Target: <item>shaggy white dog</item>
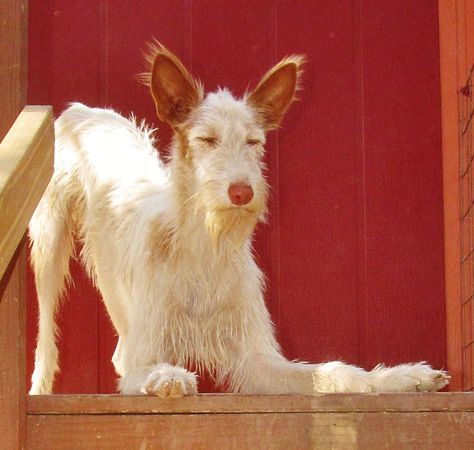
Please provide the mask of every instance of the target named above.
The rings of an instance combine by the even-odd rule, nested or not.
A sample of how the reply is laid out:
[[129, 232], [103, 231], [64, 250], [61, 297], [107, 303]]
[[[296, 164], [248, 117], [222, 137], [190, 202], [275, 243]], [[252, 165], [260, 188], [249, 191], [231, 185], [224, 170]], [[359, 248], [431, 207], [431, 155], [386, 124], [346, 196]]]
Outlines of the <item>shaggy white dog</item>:
[[281, 355], [264, 302], [263, 277], [252, 256], [251, 241], [255, 224], [265, 218], [267, 191], [262, 160], [266, 133], [277, 126], [297, 91], [303, 58], [297, 55], [285, 58], [267, 73], [252, 92], [237, 99], [226, 89], [205, 95], [202, 87], [171, 52], [156, 43], [149, 58], [153, 69], [144, 79], [150, 85], [159, 118], [174, 129], [171, 160], [166, 165], [158, 158], [149, 129], [111, 111], [74, 104], [56, 120], [56, 159], [54, 176], [31, 221], [32, 257], [39, 300], [39, 333], [31, 394], [50, 394], [58, 366], [55, 313], [77, 239], [83, 243], [82, 260], [99, 289], [119, 338], [113, 358], [121, 392], [128, 394], [146, 393], [163, 397], [197, 393], [197, 376], [183, 367], [204, 367], [231, 391], [251, 393], [288, 393], [402, 391], [435, 391], [447, 385], [448, 375], [423, 363], [408, 364], [390, 368], [379, 366], [370, 372], [341, 362], [314, 364], [290, 362]]

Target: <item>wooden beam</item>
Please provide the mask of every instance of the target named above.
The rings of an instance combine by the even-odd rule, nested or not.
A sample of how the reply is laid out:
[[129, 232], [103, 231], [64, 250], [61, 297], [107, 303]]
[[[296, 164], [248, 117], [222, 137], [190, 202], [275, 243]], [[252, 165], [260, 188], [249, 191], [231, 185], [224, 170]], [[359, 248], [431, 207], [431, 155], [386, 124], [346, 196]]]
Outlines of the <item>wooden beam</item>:
[[474, 411], [474, 393], [400, 393], [395, 394], [323, 394], [311, 396], [293, 395], [253, 395], [231, 394], [201, 394], [180, 399], [161, 399], [149, 396], [95, 395], [65, 395], [29, 396], [27, 400], [27, 410], [29, 415], [80, 414], [147, 414], [151, 413], [162, 414], [193, 414], [291, 412], [295, 413], [310, 412], [382, 412], [391, 411], [395, 412], [452, 411]]
[[0, 280], [3, 275], [26, 230], [29, 221], [51, 177], [53, 170], [53, 157], [54, 135], [52, 109], [48, 106], [26, 106], [20, 114], [0, 145]]
[[263, 414], [159, 415], [53, 416], [28, 416], [27, 448], [48, 450], [65, 449], [85, 450], [130, 449], [273, 449], [277, 450], [300, 449], [386, 449], [465, 450], [472, 449], [474, 422], [474, 414], [452, 413], [434, 414], [420, 413], [347, 413], [296, 414], [272, 413]]

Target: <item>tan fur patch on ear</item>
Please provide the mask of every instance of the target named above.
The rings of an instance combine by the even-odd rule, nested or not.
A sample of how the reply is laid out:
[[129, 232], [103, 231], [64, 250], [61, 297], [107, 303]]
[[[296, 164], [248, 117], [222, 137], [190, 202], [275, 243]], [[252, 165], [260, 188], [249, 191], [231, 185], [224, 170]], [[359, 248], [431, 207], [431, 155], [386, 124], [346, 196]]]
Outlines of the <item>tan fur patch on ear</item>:
[[284, 114], [292, 102], [296, 100], [296, 93], [300, 90], [301, 78], [303, 71], [302, 67], [305, 62], [305, 57], [301, 55], [291, 55], [282, 60], [265, 74], [260, 81], [255, 89], [251, 93], [246, 95], [246, 100], [258, 111], [262, 125], [267, 130], [272, 129], [278, 126]]
[[151, 67], [150, 71], [139, 75], [139, 80], [144, 84], [150, 87], [156, 106], [158, 115], [161, 120], [166, 122], [175, 127], [183, 123], [189, 115], [192, 109], [196, 107], [202, 100], [204, 96], [204, 92], [202, 84], [197, 80], [192, 77], [178, 57], [156, 40], [148, 44], [148, 51], [145, 55], [145, 59]]
[[147, 43], [147, 49], [143, 54], [148, 70], [138, 75], [138, 81], [147, 86], [151, 86], [151, 80], [153, 65], [157, 56], [161, 55], [166, 56], [178, 67], [183, 75], [185, 75], [190, 84], [194, 84], [199, 95], [199, 99], [202, 100], [204, 96], [204, 89], [201, 82], [193, 77], [191, 75], [183, 64], [176, 55], [166, 48], [165, 46], [155, 39], [151, 40], [153, 41]]

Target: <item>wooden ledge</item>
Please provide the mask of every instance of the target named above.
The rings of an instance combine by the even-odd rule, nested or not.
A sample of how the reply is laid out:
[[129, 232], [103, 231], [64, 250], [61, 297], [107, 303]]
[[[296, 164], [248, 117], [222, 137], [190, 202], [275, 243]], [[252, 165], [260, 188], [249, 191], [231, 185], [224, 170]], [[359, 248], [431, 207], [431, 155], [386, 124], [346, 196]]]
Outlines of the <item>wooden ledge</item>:
[[91, 414], [236, 414], [277, 413], [304, 413], [405, 412], [474, 412], [474, 393], [400, 393], [395, 394], [323, 394], [311, 396], [293, 395], [253, 395], [231, 394], [204, 394], [178, 399], [163, 399], [146, 396], [100, 395], [65, 395], [31, 396], [27, 397], [27, 414], [32, 415], [52, 415], [65, 414], [70, 415]]
[[27, 448], [44, 450], [171, 449], [207, 450], [212, 449], [275, 449], [279, 450], [298, 449], [386, 449], [457, 450], [471, 450], [474, 439], [474, 393], [415, 393], [411, 394], [333, 394], [312, 396], [205, 394], [179, 399], [164, 399], [142, 396], [92, 395], [60, 395], [27, 397]]

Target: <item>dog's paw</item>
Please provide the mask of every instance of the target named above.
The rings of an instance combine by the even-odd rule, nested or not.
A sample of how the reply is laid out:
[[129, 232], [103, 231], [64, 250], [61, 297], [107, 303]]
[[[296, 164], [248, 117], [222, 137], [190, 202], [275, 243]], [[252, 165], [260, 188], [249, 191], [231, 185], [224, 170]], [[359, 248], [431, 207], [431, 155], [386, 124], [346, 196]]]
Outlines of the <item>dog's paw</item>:
[[411, 366], [410, 376], [414, 378], [415, 382], [415, 390], [421, 392], [435, 392], [445, 387], [449, 383], [450, 377], [446, 371], [433, 369], [431, 366], [425, 363], [416, 363]]
[[188, 395], [193, 395], [197, 393], [197, 378], [196, 374], [190, 372], [180, 367], [172, 366], [168, 364], [160, 364], [148, 375], [145, 385], [145, 391], [148, 395], [152, 395], [164, 398], [179, 398]]
[[430, 365], [423, 362], [418, 363], [404, 364], [393, 367], [386, 367], [382, 365], [377, 366], [370, 374], [376, 391], [381, 392], [434, 392], [443, 388], [448, 384], [450, 377], [446, 371], [433, 369]]

